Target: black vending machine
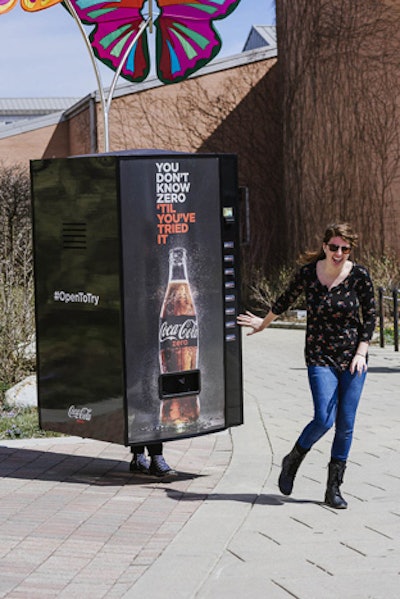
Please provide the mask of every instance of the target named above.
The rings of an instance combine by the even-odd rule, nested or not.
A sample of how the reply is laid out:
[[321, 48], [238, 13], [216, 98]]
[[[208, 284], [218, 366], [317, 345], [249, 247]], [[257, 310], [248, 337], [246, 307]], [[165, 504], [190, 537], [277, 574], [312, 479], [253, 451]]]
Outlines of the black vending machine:
[[241, 340], [236, 320], [240, 299], [237, 156], [226, 154], [191, 154], [156, 151], [100, 154], [62, 159], [35, 160], [31, 162], [36, 313], [38, 396], [40, 425], [43, 429], [127, 445], [189, 437], [221, 430], [243, 423]]

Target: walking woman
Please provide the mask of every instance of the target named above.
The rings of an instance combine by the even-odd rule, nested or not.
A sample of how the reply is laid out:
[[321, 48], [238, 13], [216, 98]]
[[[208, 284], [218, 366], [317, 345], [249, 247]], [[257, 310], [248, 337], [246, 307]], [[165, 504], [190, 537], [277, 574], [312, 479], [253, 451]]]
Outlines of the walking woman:
[[300, 259], [301, 267], [296, 273], [285, 292], [277, 299], [264, 319], [256, 316], [249, 311], [238, 316], [238, 324], [252, 329], [249, 335], [262, 331], [282, 313], [289, 308], [300, 294], [305, 293], [307, 312], [307, 323], [305, 353], [309, 381], [314, 407], [314, 418], [304, 429], [289, 454], [284, 457], [279, 480], [280, 491], [285, 495], [290, 495], [298, 468], [311, 447], [335, 424], [335, 433], [331, 451], [325, 500], [326, 505], [339, 509], [347, 509], [347, 503], [341, 494], [340, 490], [352, 441], [356, 413], [366, 376], [369, 344], [374, 330], [376, 314], [373, 285], [366, 268], [350, 261], [351, 250], [357, 245], [358, 237], [347, 222], [328, 225], [324, 235], [322, 246], [317, 251], [307, 252]]

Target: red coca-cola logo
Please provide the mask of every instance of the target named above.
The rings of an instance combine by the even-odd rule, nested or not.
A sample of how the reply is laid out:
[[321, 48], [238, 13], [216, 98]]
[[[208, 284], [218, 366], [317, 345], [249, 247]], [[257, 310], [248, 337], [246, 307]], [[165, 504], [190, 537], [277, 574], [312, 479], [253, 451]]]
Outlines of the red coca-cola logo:
[[196, 320], [192, 318], [182, 317], [175, 317], [174, 319], [162, 320], [160, 325], [159, 334], [159, 340], [160, 344], [169, 341], [183, 340], [190, 341], [197, 341], [198, 335], [198, 328]]

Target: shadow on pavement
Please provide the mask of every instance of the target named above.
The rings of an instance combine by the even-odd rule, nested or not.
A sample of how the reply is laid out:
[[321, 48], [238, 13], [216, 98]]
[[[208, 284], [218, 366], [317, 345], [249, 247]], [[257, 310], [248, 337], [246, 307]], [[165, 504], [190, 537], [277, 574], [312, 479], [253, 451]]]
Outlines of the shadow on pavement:
[[128, 461], [115, 460], [107, 458], [75, 455], [29, 449], [4, 447], [0, 446], [0, 477], [17, 479], [54, 481], [70, 483], [80, 483], [99, 486], [138, 485], [171, 481], [199, 478], [199, 474], [181, 472], [176, 476], [157, 477], [145, 474], [130, 473]]
[[318, 505], [322, 503], [316, 500], [296, 499], [280, 495], [268, 494], [224, 493], [213, 493], [207, 494], [187, 492], [183, 492], [172, 487], [165, 487], [164, 490], [169, 498], [175, 499], [181, 501], [197, 501], [201, 500], [220, 501], [234, 501], [247, 503], [255, 505], [261, 505], [280, 506], [287, 503], [304, 504], [309, 504], [309, 503]]
[[378, 367], [370, 366], [372, 367], [368, 367], [368, 372], [371, 373], [398, 373], [400, 372], [400, 368], [394, 367]]

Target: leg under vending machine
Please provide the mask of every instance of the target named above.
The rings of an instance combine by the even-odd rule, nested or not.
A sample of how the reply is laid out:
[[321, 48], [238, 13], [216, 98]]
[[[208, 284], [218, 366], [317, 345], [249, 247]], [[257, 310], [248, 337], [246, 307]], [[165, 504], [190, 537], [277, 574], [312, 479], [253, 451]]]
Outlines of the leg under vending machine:
[[43, 429], [128, 445], [145, 444], [205, 434], [243, 424], [241, 341], [236, 319], [240, 302], [239, 240], [239, 213], [236, 156], [228, 154], [191, 154], [151, 151], [116, 153], [60, 159], [31, 161], [33, 216], [39, 419]]

